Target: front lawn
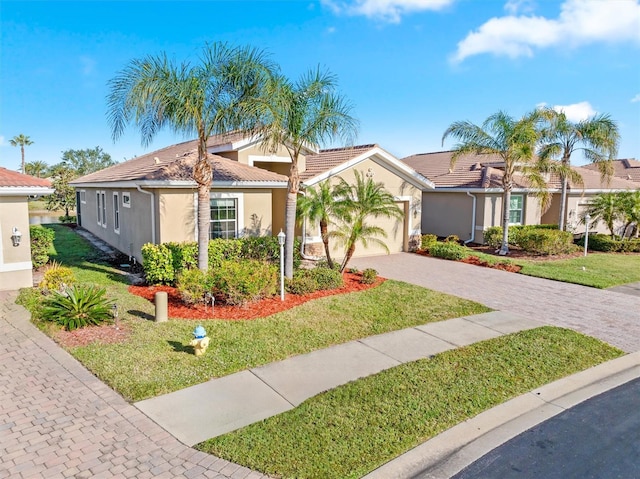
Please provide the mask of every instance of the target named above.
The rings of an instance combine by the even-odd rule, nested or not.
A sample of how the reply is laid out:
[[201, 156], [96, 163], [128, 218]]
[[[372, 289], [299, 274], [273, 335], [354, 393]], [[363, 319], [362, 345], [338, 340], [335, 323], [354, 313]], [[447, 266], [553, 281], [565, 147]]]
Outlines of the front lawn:
[[[122, 326], [129, 333], [124, 341], [112, 344], [97, 342], [87, 345], [67, 347], [70, 352], [100, 378], [130, 401], [136, 401], [173, 391], [218, 377], [359, 338], [436, 321], [489, 311], [486, 307], [479, 304], [397, 281], [386, 281], [378, 287], [360, 292], [317, 299], [287, 311], [251, 321], [205, 321], [171, 320], [165, 323], [152, 322], [153, 304], [129, 293], [125, 277], [117, 269], [96, 260], [94, 249], [71, 230], [62, 226], [51, 226], [56, 232], [54, 259], [71, 266], [80, 282], [98, 284], [107, 288], [108, 296], [118, 302]], [[211, 339], [210, 347], [204, 356], [196, 357], [189, 343], [194, 327], [202, 323]], [[20, 299], [37, 317], [41, 296], [36, 290], [24, 291]], [[55, 328], [44, 328], [54, 336]]]
[[468, 347], [444, 352], [432, 358], [409, 363], [351, 383], [311, 398], [295, 409], [220, 437], [198, 444], [198, 449], [276, 477], [332, 479], [358, 478], [443, 431], [509, 399], [565, 376], [622, 355], [621, 351], [597, 340], [566, 329], [543, 327], [474, 344]]
[[618, 285], [640, 281], [640, 254], [608, 253], [589, 253], [587, 257], [582, 256], [565, 260], [538, 260], [532, 261], [513, 259], [514, 263], [522, 266], [521, 274], [584, 285], [597, 288], [606, 288]]

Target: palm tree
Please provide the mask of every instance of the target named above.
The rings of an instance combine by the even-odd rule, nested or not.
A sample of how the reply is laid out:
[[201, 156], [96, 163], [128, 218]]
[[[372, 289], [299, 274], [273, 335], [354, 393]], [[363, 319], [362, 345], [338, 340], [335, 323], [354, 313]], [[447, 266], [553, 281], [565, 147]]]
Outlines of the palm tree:
[[264, 52], [248, 47], [235, 47], [221, 42], [206, 46], [198, 64], [182, 63], [177, 65], [164, 54], [133, 60], [109, 82], [110, 90], [108, 97], [108, 118], [114, 140], [122, 135], [128, 123], [132, 122], [140, 129], [143, 145], [148, 145], [159, 130], [166, 126], [177, 132], [187, 135], [197, 135], [197, 158], [192, 175], [198, 187], [198, 267], [205, 272], [208, 266], [207, 247], [209, 239], [210, 203], [210, 189], [213, 178], [213, 169], [208, 157], [206, 142], [211, 135], [236, 130], [249, 131], [252, 126], [252, 117], [246, 114], [248, 101], [260, 94], [273, 67]]
[[300, 220], [306, 219], [315, 223], [319, 223], [321, 236], [324, 246], [326, 258], [330, 268], [333, 268], [333, 261], [330, 254], [328, 227], [332, 216], [336, 217], [340, 217], [344, 214], [341, 210], [342, 203], [338, 201], [328, 180], [318, 184], [318, 188], [307, 188], [302, 196], [298, 199], [297, 206], [298, 211], [297, 213]]
[[508, 255], [509, 206], [514, 182], [514, 174], [519, 173], [526, 178], [540, 199], [542, 208], [547, 209], [549, 202], [549, 196], [544, 178], [538, 166], [534, 161], [535, 146], [539, 137], [537, 126], [539, 119], [538, 112], [530, 113], [518, 121], [503, 112], [498, 112], [488, 117], [480, 127], [467, 121], [461, 121], [452, 123], [443, 134], [442, 141], [451, 136], [461, 141], [454, 146], [451, 161], [452, 170], [458, 158], [466, 154], [492, 154], [498, 156], [504, 163], [504, 170], [502, 178], [503, 198], [503, 216], [502, 220], [503, 236], [499, 255]]
[[636, 237], [640, 236], [640, 191], [627, 191], [619, 193], [621, 203], [622, 215], [624, 217], [625, 225], [622, 231], [622, 235], [624, 238], [629, 227], [632, 227], [630, 234], [631, 235], [635, 229], [635, 235]]
[[30, 137], [23, 134], [19, 134], [10, 140], [10, 144], [15, 147], [20, 145], [21, 151], [21, 159], [22, 157], [21, 166], [21, 172], [25, 174], [25, 157], [24, 150], [25, 146], [31, 146], [34, 142], [30, 138]]
[[25, 172], [26, 174], [40, 178], [46, 175], [46, 174], [49, 169], [49, 165], [43, 161], [37, 160], [33, 160], [35, 161], [25, 163]]
[[557, 173], [561, 182], [561, 192], [559, 218], [559, 230], [565, 230], [566, 203], [568, 180], [582, 185], [582, 177], [577, 171], [571, 168], [570, 160], [573, 153], [581, 150], [587, 160], [597, 165], [601, 173], [603, 179], [609, 179], [613, 172], [612, 160], [616, 157], [620, 137], [616, 123], [607, 115], [597, 115], [589, 119], [575, 123], [569, 120], [564, 112], [558, 112], [553, 109], [548, 108], [541, 110], [541, 115], [546, 120], [541, 132], [541, 144], [539, 156], [542, 161], [546, 162], [550, 159], [560, 159], [559, 163], [547, 163], [548, 169]]
[[624, 218], [623, 208], [623, 204], [618, 193], [602, 193], [592, 199], [587, 206], [581, 220], [582, 225], [586, 223], [586, 215], [590, 216], [591, 222], [590, 226], [595, 226], [600, 221], [604, 222], [609, 230], [612, 238], [615, 236], [614, 226], [615, 222]]
[[341, 223], [336, 230], [328, 234], [337, 239], [338, 244], [345, 246], [345, 255], [341, 264], [341, 271], [345, 270], [355, 251], [357, 243], [361, 243], [366, 248], [370, 242], [380, 245], [389, 253], [387, 245], [378, 237], [386, 238], [387, 234], [383, 228], [366, 223], [369, 219], [382, 217], [402, 219], [405, 213], [398, 207], [393, 196], [385, 190], [382, 182], [375, 183], [372, 179], [355, 170], [355, 183], [348, 183], [342, 178], [335, 191], [342, 213]]
[[285, 275], [290, 279], [293, 275], [293, 255], [297, 198], [300, 188], [300, 181], [298, 163], [303, 150], [319, 145], [325, 141], [340, 138], [348, 144], [352, 141], [357, 130], [357, 121], [350, 115], [352, 108], [341, 95], [336, 92], [337, 85], [335, 76], [317, 69], [310, 71], [294, 83], [281, 76], [273, 77], [268, 88], [267, 101], [256, 103], [263, 122], [253, 131], [263, 139], [263, 148], [273, 153], [282, 146], [286, 147], [291, 160], [285, 212]]

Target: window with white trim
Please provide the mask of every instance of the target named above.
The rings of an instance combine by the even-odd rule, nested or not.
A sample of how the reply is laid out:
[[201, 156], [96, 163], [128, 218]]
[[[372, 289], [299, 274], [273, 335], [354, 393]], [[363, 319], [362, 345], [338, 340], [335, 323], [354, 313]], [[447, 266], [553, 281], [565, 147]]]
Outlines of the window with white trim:
[[102, 214], [101, 201], [101, 197], [100, 192], [97, 192], [96, 195], [97, 215], [97, 225], [101, 225], [102, 222], [101, 217], [102, 219], [101, 212]]
[[237, 201], [235, 198], [210, 198], [210, 224], [209, 235], [210, 239], [220, 238], [227, 239], [232, 239], [237, 237], [237, 218], [238, 214]]
[[509, 224], [522, 224], [523, 219], [523, 215], [524, 195], [510, 195], [509, 214]]
[[126, 192], [123, 192], [122, 195], [122, 203], [123, 207], [130, 208], [131, 206], [131, 202], [130, 193]]
[[97, 193], [97, 197], [98, 219], [98, 224], [105, 228], [107, 227], [106, 198], [106, 193], [103, 191]]
[[114, 232], [118, 234], [119, 234], [120, 227], [119, 208], [119, 197], [118, 193], [114, 192], [113, 195], [113, 204], [114, 226]]
[[81, 189], [79, 193], [80, 201], [82, 204], [86, 204], [86, 191]]

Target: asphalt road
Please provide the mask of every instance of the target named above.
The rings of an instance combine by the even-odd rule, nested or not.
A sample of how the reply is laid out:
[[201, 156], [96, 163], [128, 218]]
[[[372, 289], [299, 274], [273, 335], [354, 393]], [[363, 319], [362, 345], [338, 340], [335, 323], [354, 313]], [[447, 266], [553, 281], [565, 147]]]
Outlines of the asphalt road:
[[640, 478], [640, 379], [636, 379], [584, 402], [523, 433], [495, 449], [454, 476], [454, 479], [485, 479], [494, 478], [507, 479], [511, 478], [524, 479], [591, 479], [627, 479]]

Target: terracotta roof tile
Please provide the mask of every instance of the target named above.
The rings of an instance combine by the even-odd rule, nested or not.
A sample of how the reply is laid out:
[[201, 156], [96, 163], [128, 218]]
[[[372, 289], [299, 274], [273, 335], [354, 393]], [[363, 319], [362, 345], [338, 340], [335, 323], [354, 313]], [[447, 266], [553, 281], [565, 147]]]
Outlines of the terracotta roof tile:
[[[640, 182], [640, 161], [635, 159], [622, 159], [613, 161], [614, 171], [614, 176], [619, 178], [636, 182]], [[589, 164], [582, 167], [591, 170], [598, 171], [597, 165], [593, 164]]]
[[[82, 177], [70, 182], [74, 184], [100, 182], [131, 181], [192, 181], [192, 170], [197, 158], [197, 139], [164, 148]], [[242, 164], [236, 161], [210, 154], [209, 157], [214, 165], [214, 182], [238, 181], [257, 182], [267, 181], [286, 182], [288, 177], [262, 169]], [[221, 137], [214, 137], [213, 144]]]
[[306, 170], [299, 175], [302, 181], [315, 177], [332, 169], [358, 156], [368, 150], [371, 150], [379, 145], [374, 144], [361, 145], [350, 147], [329, 149], [321, 150], [318, 154], [312, 155], [306, 157]]
[[0, 167], [0, 187], [38, 187], [51, 188], [51, 181], [48, 179], [38, 178], [13, 171]]

